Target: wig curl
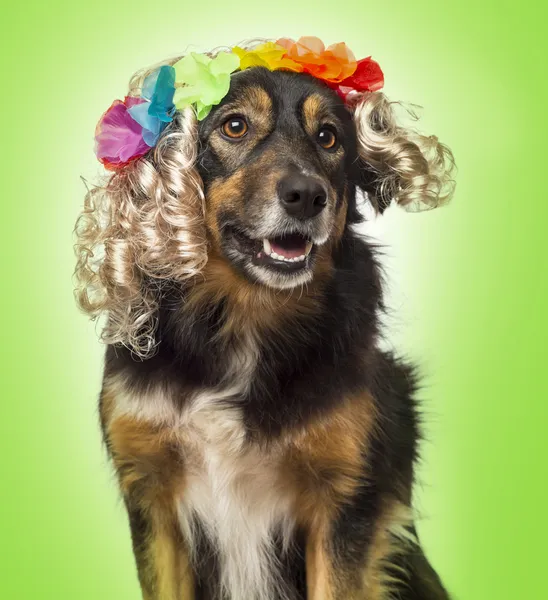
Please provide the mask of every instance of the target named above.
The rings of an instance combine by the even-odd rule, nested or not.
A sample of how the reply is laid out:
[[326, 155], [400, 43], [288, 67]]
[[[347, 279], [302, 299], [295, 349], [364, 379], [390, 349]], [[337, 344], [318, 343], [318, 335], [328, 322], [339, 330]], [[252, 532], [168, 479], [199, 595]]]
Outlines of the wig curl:
[[101, 334], [102, 341], [112, 344], [120, 343], [128, 347], [138, 356], [144, 358], [154, 353], [157, 308], [159, 296], [158, 290], [164, 280], [184, 280], [198, 274], [207, 261], [207, 246], [204, 219], [204, 199], [202, 183], [195, 166], [198, 146], [197, 123], [193, 110], [189, 108], [176, 115], [153, 151], [112, 176], [104, 186], [90, 189], [86, 196], [83, 210], [76, 223], [77, 242], [75, 248], [77, 259], [75, 274], [77, 285], [75, 292], [79, 306], [94, 319], [107, 313], [108, 320]]
[[[389, 101], [382, 92], [373, 92], [362, 95], [354, 105], [354, 114], [360, 158], [366, 165], [369, 172], [373, 171], [375, 177], [364, 185], [370, 199], [378, 211], [382, 212], [393, 200], [410, 210], [434, 208], [447, 202], [453, 195], [455, 183], [452, 177], [455, 165], [453, 155], [449, 148], [440, 142], [436, 136], [426, 136], [411, 128], [406, 128], [399, 125], [394, 107], [397, 103]], [[414, 112], [407, 110], [413, 120], [418, 118]]]

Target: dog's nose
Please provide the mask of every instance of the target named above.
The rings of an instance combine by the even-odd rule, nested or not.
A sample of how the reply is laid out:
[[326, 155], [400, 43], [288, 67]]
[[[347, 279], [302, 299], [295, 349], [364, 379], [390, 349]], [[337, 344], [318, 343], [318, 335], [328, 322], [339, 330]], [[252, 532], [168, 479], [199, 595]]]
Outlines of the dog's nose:
[[320, 181], [313, 177], [301, 174], [293, 174], [283, 178], [278, 185], [278, 193], [281, 202], [288, 214], [299, 219], [308, 219], [317, 216], [325, 207], [327, 203], [327, 195], [326, 190]]

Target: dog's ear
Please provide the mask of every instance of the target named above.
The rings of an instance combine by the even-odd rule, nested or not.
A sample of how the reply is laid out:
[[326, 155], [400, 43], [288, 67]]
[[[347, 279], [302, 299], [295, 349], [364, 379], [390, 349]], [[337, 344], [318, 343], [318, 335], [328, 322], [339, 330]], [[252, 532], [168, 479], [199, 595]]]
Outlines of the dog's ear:
[[[356, 169], [357, 185], [366, 192], [375, 209], [381, 214], [393, 200], [411, 210], [419, 210], [438, 206], [450, 200], [454, 190], [452, 175], [454, 168], [454, 160], [451, 151], [434, 136], [427, 137], [410, 128], [404, 128], [397, 123], [395, 107], [381, 92], [374, 92], [361, 97], [354, 107], [354, 117], [358, 148], [358, 168]], [[416, 118], [410, 111], [410, 116]]]
[[137, 356], [145, 357], [154, 352], [160, 291], [166, 281], [180, 281], [198, 274], [207, 260], [207, 253], [202, 182], [196, 168], [198, 145], [197, 120], [193, 110], [189, 108], [177, 113], [154, 147], [149, 153], [118, 170], [103, 185], [90, 188], [75, 228], [77, 264], [75, 271], [77, 301], [82, 309], [93, 318], [108, 314], [108, 321], [101, 335], [105, 342], [128, 346]]

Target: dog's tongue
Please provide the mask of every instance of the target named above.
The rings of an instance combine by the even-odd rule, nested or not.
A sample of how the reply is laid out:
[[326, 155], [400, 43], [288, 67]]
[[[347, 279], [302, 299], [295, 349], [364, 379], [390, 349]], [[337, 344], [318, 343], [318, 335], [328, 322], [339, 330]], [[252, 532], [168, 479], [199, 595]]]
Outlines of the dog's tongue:
[[302, 237], [298, 235], [293, 235], [289, 236], [286, 236], [282, 238], [277, 238], [270, 240], [271, 248], [273, 252], [285, 258], [295, 258], [304, 255], [306, 252], [306, 240]]

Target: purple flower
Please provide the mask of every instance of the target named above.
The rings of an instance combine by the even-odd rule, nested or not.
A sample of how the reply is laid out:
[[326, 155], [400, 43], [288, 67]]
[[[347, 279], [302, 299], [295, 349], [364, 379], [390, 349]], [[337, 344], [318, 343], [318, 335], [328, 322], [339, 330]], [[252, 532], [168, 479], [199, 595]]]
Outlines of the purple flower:
[[124, 101], [116, 100], [103, 115], [98, 123], [95, 134], [96, 146], [96, 155], [108, 170], [116, 170], [125, 165], [134, 159], [144, 155], [150, 148], [143, 139], [143, 127], [134, 120], [128, 111], [132, 107], [140, 104], [146, 101], [136, 97], [126, 97]]

